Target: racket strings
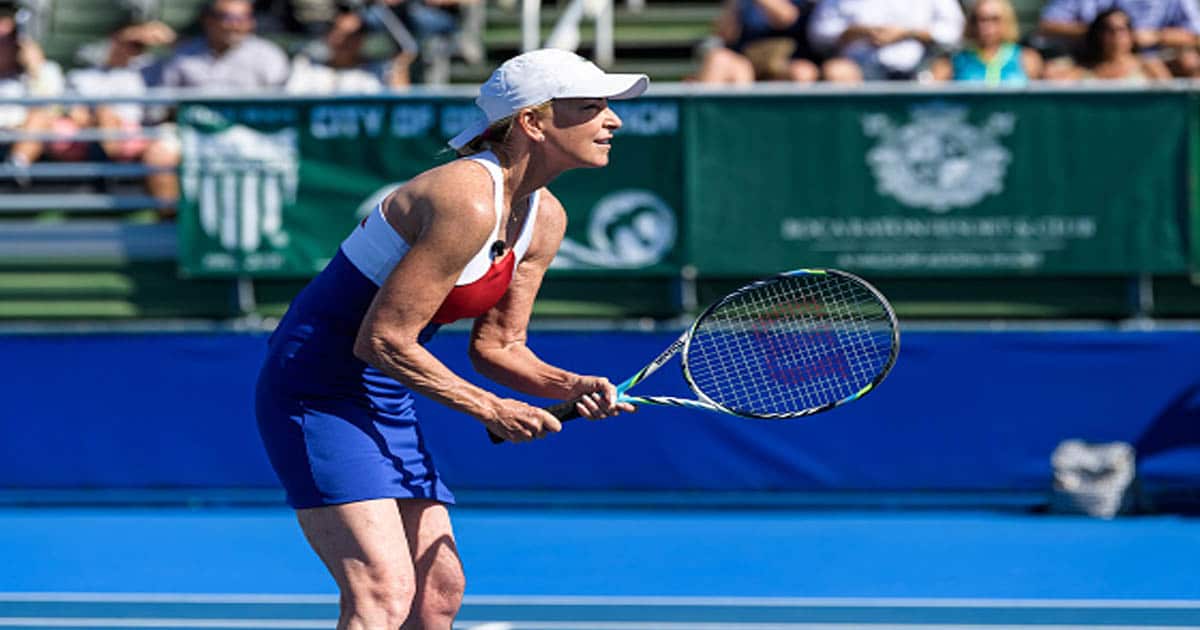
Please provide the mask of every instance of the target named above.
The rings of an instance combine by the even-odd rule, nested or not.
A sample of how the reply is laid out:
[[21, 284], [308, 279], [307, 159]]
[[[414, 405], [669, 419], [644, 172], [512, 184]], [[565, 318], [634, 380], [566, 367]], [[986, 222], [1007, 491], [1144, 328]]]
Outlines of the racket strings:
[[696, 325], [684, 359], [687, 372], [696, 388], [711, 400], [737, 413], [770, 417], [784, 417], [852, 398], [882, 375], [891, 362], [894, 323], [889, 308], [867, 287], [854, 277], [828, 273], [787, 276], [758, 283], [724, 300]]

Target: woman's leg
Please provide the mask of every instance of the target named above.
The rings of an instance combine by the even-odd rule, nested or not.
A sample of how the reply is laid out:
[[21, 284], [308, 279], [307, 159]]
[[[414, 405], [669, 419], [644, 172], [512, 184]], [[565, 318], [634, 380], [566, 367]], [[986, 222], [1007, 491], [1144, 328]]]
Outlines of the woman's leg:
[[822, 74], [825, 80], [829, 82], [842, 83], [861, 83], [864, 79], [863, 71], [857, 63], [849, 58], [840, 57], [827, 60], [822, 66]]
[[161, 202], [160, 215], [164, 218], [175, 217], [175, 205], [178, 201], [180, 193], [178, 176], [176, 171], [181, 161], [180, 145], [172, 139], [159, 138], [150, 143], [142, 156], [143, 164], [156, 170], [146, 177], [147, 192]]
[[716, 47], [709, 50], [704, 57], [697, 75], [696, 80], [702, 83], [715, 83], [748, 84], [753, 83], [755, 79], [753, 66], [748, 59], [738, 53], [723, 47]]
[[298, 520], [310, 544], [325, 564], [339, 586], [341, 610], [337, 630], [397, 630], [409, 615], [415, 591], [414, 569], [404, 522], [394, 499], [380, 499], [325, 507], [297, 510]]
[[461, 605], [465, 586], [465, 578], [454, 538], [448, 511], [442, 503], [425, 500], [398, 500], [416, 575], [416, 593], [410, 618], [404, 628], [412, 630], [449, 630]]

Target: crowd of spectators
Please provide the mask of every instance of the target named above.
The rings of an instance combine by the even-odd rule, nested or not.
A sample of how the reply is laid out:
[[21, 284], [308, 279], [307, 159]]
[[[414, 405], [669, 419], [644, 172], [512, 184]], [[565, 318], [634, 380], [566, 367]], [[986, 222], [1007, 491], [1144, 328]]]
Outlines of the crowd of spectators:
[[1196, 0], [1048, 0], [1043, 4], [1036, 28], [1022, 34], [1011, 0], [726, 0], [710, 40], [702, 48], [700, 67], [694, 78], [703, 83], [747, 83], [763, 81], [858, 83], [864, 81], [967, 81], [1014, 84], [1030, 81], [1118, 80], [1143, 82], [1174, 78], [1200, 78], [1200, 53], [1197, 48], [1200, 31], [1200, 9]]
[[[711, 36], [699, 49], [697, 70], [691, 79], [703, 83], [744, 84], [763, 81], [857, 83], [865, 81], [972, 81], [990, 84], [1019, 84], [1031, 81], [1116, 80], [1146, 82], [1179, 77], [1200, 78], [1200, 0], [1046, 0], [1035, 28], [1022, 34], [1011, 0], [793, 0], [725, 0]], [[16, 0], [0, 0], [0, 96], [8, 99], [71, 94], [100, 98], [140, 95], [155, 87], [213, 90], [274, 90], [294, 94], [369, 93], [401, 89], [417, 82], [445, 82], [445, 59], [453, 54], [478, 63], [483, 56], [478, 42], [462, 36], [464, 9], [487, 0], [208, 0], [194, 32], [179, 33], [138, 9], [148, 3], [112, 0], [125, 19], [105, 40], [78, 51], [79, 64], [67, 71], [46, 57], [36, 41], [23, 32]], [[0, 104], [0, 134], [4, 134], [8, 170], [20, 184], [30, 165], [38, 160], [140, 162], [148, 166], [147, 191], [166, 206], [179, 195], [174, 169], [180, 161], [180, 146], [170, 132], [165, 108], [107, 101], [88, 106], [17, 104]], [[366, 41], [375, 32], [392, 45], [384, 55], [366, 53]], [[269, 36], [289, 33], [299, 44], [286, 51]]]
[[[0, 132], [5, 133], [6, 165], [18, 186], [29, 186], [30, 165], [39, 160], [141, 162], [147, 166], [146, 190], [167, 209], [179, 197], [178, 181], [174, 172], [180, 161], [180, 144], [170, 128], [168, 109], [114, 99], [144, 96], [150, 88], [193, 89], [206, 92], [269, 91], [296, 94], [369, 93], [404, 88], [412, 83], [412, 70], [432, 42], [454, 36], [458, 29], [454, 8], [476, 0], [379, 0], [369, 3], [340, 0], [292, 0], [288, 2], [254, 2], [250, 0], [210, 0], [203, 5], [195, 34], [180, 33], [139, 10], [139, 3], [114, 0], [114, 11], [121, 11], [120, 24], [103, 40], [78, 51], [79, 66], [65, 73], [59, 64], [46, 58], [39, 43], [22, 30], [23, 12], [18, 3], [0, 1], [0, 97], [11, 99], [0, 107]], [[260, 16], [264, 24], [307, 37], [293, 56], [259, 31]], [[385, 58], [376, 58], [363, 53], [367, 35], [372, 29], [389, 30], [394, 45]], [[57, 97], [65, 94], [97, 99], [93, 104], [38, 104], [33, 97]], [[448, 54], [445, 45], [437, 54]]]

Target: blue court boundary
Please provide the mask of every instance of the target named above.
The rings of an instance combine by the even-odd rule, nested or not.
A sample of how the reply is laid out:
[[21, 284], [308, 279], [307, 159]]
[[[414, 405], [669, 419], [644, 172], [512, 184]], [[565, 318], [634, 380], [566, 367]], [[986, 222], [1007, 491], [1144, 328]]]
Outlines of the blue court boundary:
[[[987, 509], [1029, 511], [1044, 507], [1049, 502], [1049, 493], [1008, 491], [978, 492], [915, 491], [911, 492], [735, 492], [689, 491], [606, 491], [588, 492], [551, 490], [547, 491], [459, 490], [455, 492], [459, 505], [472, 508], [657, 509], [803, 509], [870, 510], [874, 509], [983, 510]], [[268, 507], [285, 505], [283, 491], [274, 489], [190, 489], [59, 489], [0, 489], [0, 507], [226, 507]]]

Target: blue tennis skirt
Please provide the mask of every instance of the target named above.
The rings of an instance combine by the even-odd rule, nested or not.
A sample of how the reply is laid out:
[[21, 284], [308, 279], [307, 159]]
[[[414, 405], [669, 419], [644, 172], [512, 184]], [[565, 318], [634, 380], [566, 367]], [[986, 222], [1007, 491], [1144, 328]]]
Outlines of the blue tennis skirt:
[[[256, 388], [256, 414], [259, 431], [271, 463], [286, 492], [288, 504], [297, 510], [380, 498], [425, 499], [454, 504], [454, 496], [440, 478], [421, 432], [412, 395], [404, 386], [352, 355], [357, 329], [378, 288], [340, 253], [297, 297], [271, 337]], [[427, 342], [437, 329], [434, 325], [421, 333], [421, 343]]]

